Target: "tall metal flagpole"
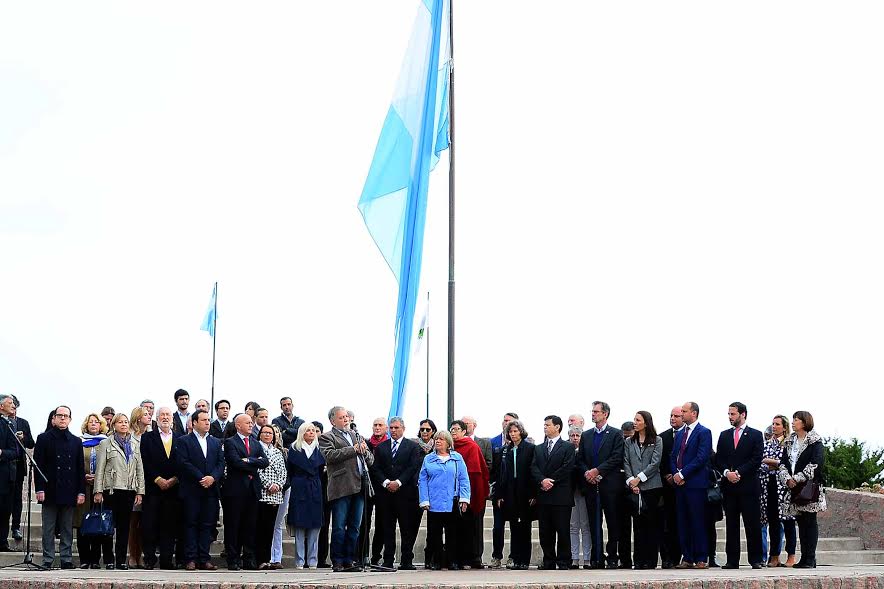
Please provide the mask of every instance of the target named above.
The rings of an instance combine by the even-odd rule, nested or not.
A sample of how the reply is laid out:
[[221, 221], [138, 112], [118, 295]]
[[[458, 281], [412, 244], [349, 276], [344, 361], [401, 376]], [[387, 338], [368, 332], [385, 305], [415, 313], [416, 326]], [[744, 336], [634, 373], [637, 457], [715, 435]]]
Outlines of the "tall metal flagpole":
[[212, 367], [212, 374], [210, 404], [209, 408], [210, 416], [210, 421], [214, 419], [214, 394], [215, 372], [215, 355], [217, 331], [217, 309], [218, 287], [218, 283], [216, 280], [214, 289], [215, 291], [213, 317], [212, 316], [213, 328], [213, 334], [212, 338], [213, 344]]
[[449, 267], [448, 290], [448, 374], [447, 409], [448, 424], [454, 420], [455, 353], [455, 208], [455, 114], [453, 24], [453, 6], [454, 0], [450, 0], [449, 7], [449, 28], [450, 60], [449, 87], [449, 182]]
[[429, 419], [430, 393], [429, 388], [430, 361], [429, 330], [430, 294], [428, 290], [427, 295], [427, 305], [425, 325], [426, 353], [426, 419]]

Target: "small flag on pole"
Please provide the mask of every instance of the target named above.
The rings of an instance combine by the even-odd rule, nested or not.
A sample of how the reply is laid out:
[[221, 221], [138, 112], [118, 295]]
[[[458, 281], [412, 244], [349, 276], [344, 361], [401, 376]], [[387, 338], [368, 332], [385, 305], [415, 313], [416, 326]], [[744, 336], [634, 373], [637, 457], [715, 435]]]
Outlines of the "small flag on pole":
[[202, 323], [200, 329], [208, 332], [210, 336], [214, 338], [215, 330], [217, 307], [217, 281], [214, 286], [209, 305]]

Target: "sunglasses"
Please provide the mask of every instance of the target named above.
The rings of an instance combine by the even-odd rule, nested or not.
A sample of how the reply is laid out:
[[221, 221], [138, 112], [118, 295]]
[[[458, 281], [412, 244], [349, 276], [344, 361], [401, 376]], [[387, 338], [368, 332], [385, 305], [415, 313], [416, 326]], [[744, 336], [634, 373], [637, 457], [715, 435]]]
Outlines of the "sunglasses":
[[432, 431], [432, 429], [430, 428], [419, 428], [419, 431], [426, 432]]

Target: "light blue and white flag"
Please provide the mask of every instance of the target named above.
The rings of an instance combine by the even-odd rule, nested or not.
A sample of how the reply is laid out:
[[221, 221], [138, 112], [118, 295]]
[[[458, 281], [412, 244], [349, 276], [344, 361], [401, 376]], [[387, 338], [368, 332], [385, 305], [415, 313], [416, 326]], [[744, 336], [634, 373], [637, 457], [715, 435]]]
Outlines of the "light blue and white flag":
[[217, 306], [217, 281], [214, 285], [211, 299], [200, 329], [208, 332], [210, 336], [214, 338], [215, 334], [215, 330]]
[[449, 146], [448, 96], [450, 63], [449, 0], [421, 0], [408, 48], [390, 107], [387, 114], [358, 206], [369, 232], [399, 283], [395, 333], [395, 352], [392, 395], [389, 415], [402, 415], [412, 346], [413, 326], [419, 286], [426, 215], [429, 174], [438, 161], [439, 154]]

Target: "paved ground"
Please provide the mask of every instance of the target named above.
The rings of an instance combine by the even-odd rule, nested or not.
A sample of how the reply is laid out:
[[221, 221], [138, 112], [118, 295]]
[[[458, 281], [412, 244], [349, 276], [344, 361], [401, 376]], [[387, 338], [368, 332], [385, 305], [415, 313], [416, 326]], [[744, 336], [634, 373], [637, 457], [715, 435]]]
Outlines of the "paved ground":
[[540, 571], [536, 570], [522, 571], [492, 570], [451, 572], [407, 571], [392, 573], [335, 573], [324, 570], [287, 570], [268, 572], [231, 572], [221, 569], [215, 572], [79, 570], [30, 571], [13, 568], [0, 572], [0, 588], [17, 589], [46, 587], [54, 589], [186, 589], [190, 587], [202, 589], [266, 589], [292, 587], [306, 587], [310, 589], [356, 589], [360, 587], [411, 588], [462, 587], [477, 587], [482, 589], [535, 587], [545, 589], [673, 589], [678, 586], [696, 589], [884, 589], [884, 566], [867, 565], [852, 567], [823, 567], [813, 570], [774, 569], [727, 571], [718, 570], [698, 571], [657, 570], [653, 571]]

